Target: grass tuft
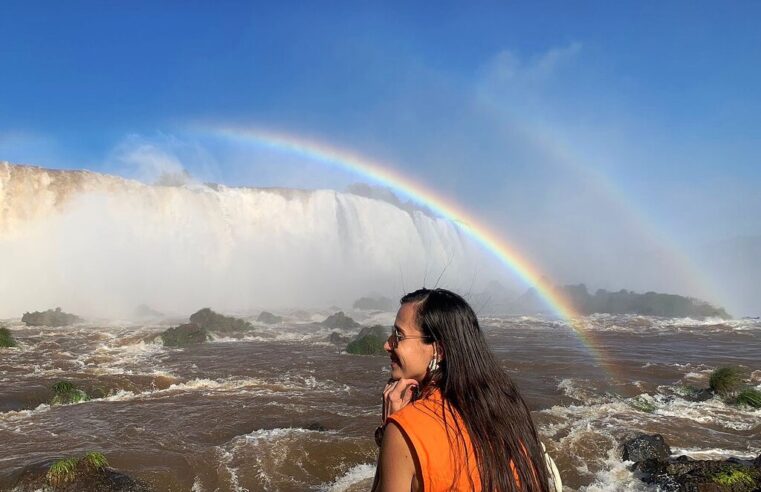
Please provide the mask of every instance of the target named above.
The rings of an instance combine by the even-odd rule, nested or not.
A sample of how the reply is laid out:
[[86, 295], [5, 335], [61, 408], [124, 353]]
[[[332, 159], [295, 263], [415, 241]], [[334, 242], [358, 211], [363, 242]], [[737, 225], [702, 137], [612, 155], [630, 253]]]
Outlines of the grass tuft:
[[716, 393], [722, 396], [726, 396], [736, 392], [740, 389], [743, 383], [743, 372], [740, 368], [732, 366], [727, 367], [722, 367], [718, 368], [711, 373], [709, 381], [710, 388]]
[[12, 335], [9, 329], [4, 327], [0, 327], [0, 348], [14, 347], [18, 346]]
[[110, 465], [109, 464], [106, 458], [102, 453], [98, 452], [89, 452], [82, 458], [81, 462], [91, 470], [100, 470]]
[[77, 458], [65, 458], [59, 460], [52, 464], [47, 473], [46, 477], [49, 483], [54, 486], [59, 486], [73, 481], [76, 477], [76, 470], [78, 462]]
[[756, 409], [761, 408], [761, 391], [751, 388], [749, 388], [744, 390], [737, 396], [736, 401], [737, 404], [746, 405]]

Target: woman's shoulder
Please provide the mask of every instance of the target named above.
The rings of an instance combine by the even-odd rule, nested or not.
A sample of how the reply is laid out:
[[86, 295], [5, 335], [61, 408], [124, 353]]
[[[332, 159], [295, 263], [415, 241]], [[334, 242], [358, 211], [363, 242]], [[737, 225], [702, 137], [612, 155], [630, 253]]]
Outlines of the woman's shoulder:
[[407, 424], [422, 425], [420, 424], [439, 425], [443, 424], [444, 404], [440, 392], [437, 390], [430, 394], [407, 405], [405, 407], [388, 417], [404, 427]]

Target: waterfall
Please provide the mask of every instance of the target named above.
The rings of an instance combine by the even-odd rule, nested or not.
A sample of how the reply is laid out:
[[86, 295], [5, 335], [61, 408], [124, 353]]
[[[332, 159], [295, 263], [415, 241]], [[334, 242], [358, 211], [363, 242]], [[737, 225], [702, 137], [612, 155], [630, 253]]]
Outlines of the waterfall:
[[420, 210], [403, 209], [387, 201], [329, 190], [263, 189], [194, 184], [179, 186], [149, 185], [120, 177], [84, 171], [52, 170], [0, 162], [0, 317], [18, 317], [25, 311], [61, 306], [70, 311], [91, 315], [114, 316], [130, 312], [141, 303], [169, 313], [186, 313], [207, 305], [222, 310], [250, 310], [258, 307], [343, 305], [371, 291], [393, 296], [422, 285], [426, 277], [429, 287], [446, 268], [445, 280], [450, 287], [468, 286], [477, 272], [486, 270], [484, 255], [452, 223]]

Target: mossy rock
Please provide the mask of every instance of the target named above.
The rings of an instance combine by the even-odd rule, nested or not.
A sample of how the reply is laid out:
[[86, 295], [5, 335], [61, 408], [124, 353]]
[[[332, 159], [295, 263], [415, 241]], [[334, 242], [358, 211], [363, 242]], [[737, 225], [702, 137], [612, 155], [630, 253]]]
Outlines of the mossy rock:
[[638, 396], [625, 401], [629, 406], [635, 409], [644, 413], [653, 413], [657, 408], [654, 402], [649, 399], [642, 396]]
[[743, 387], [743, 372], [739, 367], [731, 366], [718, 368], [711, 373], [709, 381], [709, 385], [712, 391], [722, 396], [727, 396], [737, 392]]
[[10, 330], [4, 327], [0, 327], [0, 348], [16, 347], [17, 344], [10, 331]]
[[21, 473], [12, 490], [19, 492], [41, 491], [52, 492], [149, 492], [153, 490], [149, 484], [132, 478], [110, 467], [107, 458], [100, 452], [90, 452], [81, 457], [67, 457], [59, 459], [48, 466], [44, 463], [40, 463], [30, 466]]
[[343, 311], [339, 311], [332, 315], [328, 316], [325, 320], [321, 322], [322, 325], [337, 329], [349, 329], [356, 328], [361, 325], [350, 317], [346, 316]]
[[268, 324], [277, 324], [282, 322], [283, 318], [267, 311], [262, 311], [257, 318], [257, 322]]
[[761, 391], [752, 388], [748, 388], [739, 393], [735, 401], [736, 404], [749, 406], [756, 409], [761, 408]]
[[742, 469], [731, 469], [716, 474], [711, 477], [714, 483], [726, 487], [730, 487], [730, 490], [734, 490], [737, 488], [749, 488], [750, 491], [756, 484], [756, 479], [752, 473]]
[[207, 331], [224, 333], [244, 331], [253, 329], [253, 325], [243, 320], [236, 318], [222, 315], [213, 311], [209, 308], [203, 308], [190, 316], [190, 322]]
[[185, 324], [165, 330], [161, 335], [164, 346], [175, 347], [180, 347], [202, 343], [206, 342], [210, 338], [207, 330], [193, 323]]
[[68, 381], [60, 381], [52, 385], [52, 389], [55, 394], [51, 400], [51, 405], [61, 405], [78, 403], [89, 400], [88, 395], [82, 390], [78, 388], [72, 383]]
[[49, 326], [53, 327], [62, 326], [68, 326], [72, 324], [84, 321], [82, 318], [73, 314], [63, 312], [60, 307], [40, 312], [28, 312], [23, 314], [22, 321], [28, 326]]
[[347, 345], [346, 350], [347, 353], [358, 355], [387, 355], [384, 345], [389, 335], [390, 329], [376, 324], [375, 326], [363, 328], [357, 336]]

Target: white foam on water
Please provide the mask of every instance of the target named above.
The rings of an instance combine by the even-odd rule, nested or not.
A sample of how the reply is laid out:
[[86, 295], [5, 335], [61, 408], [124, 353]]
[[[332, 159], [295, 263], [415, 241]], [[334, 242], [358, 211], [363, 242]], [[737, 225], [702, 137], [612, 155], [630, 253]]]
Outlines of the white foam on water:
[[[579, 487], [578, 492], [584, 492], [645, 491], [656, 491], [656, 487], [646, 484], [634, 476], [634, 475], [627, 467], [633, 463], [621, 461], [616, 455], [616, 451], [613, 449], [609, 451], [607, 459], [604, 462], [605, 466], [595, 473], [593, 480], [589, 485]], [[563, 490], [573, 490], [565, 486]]]
[[319, 490], [327, 492], [344, 492], [348, 490], [353, 486], [366, 480], [374, 478], [376, 467], [374, 464], [360, 464], [352, 467], [343, 475], [339, 477], [333, 482], [320, 487]]
[[724, 460], [732, 457], [740, 459], [754, 460], [761, 452], [761, 447], [758, 447], [743, 451], [718, 448], [703, 449], [697, 448], [685, 448], [671, 447], [672, 456], [678, 456], [685, 455], [697, 460]]

